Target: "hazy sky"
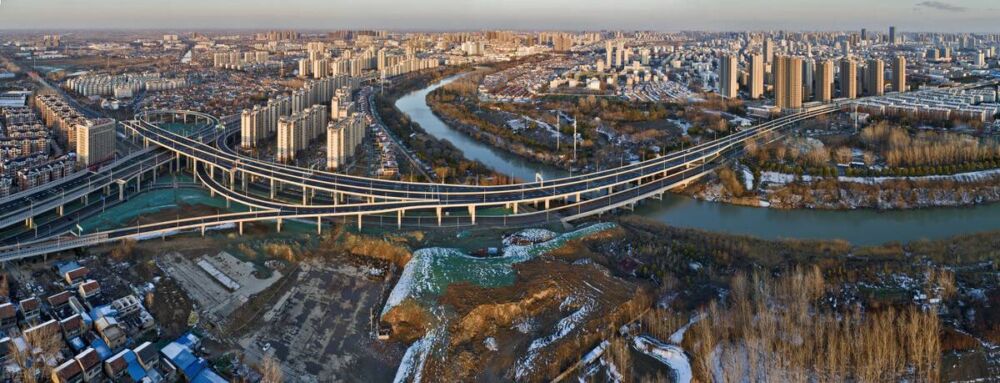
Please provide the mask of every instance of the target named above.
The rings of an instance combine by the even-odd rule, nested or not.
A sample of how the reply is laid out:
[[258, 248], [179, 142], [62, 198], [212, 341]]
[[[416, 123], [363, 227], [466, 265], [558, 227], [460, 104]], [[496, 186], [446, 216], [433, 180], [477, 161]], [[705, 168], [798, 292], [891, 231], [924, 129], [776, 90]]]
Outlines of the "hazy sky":
[[368, 28], [439, 30], [498, 28], [525, 29], [601, 29], [708, 30], [783, 29], [794, 30], [839, 30], [866, 27], [872, 30], [882, 30], [890, 24], [902, 31], [945, 31], [1000, 32], [1000, 1], [996, 0], [545, 0], [0, 0], [0, 29], [88, 28], [93, 29], [137, 28], [174, 28], [179, 30], [202, 28], [289, 28], [312, 29]]

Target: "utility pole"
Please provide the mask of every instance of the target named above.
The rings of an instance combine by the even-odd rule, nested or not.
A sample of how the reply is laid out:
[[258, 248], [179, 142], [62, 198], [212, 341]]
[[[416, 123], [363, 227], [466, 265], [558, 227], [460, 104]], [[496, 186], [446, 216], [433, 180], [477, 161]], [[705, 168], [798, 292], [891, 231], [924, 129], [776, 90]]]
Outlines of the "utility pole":
[[557, 145], [556, 150], [557, 156], [560, 149], [561, 134], [560, 117], [557, 113], [556, 115], [556, 128], [557, 132], [556, 136], [557, 140]]
[[573, 129], [573, 159], [574, 165], [576, 164], [577, 160], [577, 118], [574, 114]]

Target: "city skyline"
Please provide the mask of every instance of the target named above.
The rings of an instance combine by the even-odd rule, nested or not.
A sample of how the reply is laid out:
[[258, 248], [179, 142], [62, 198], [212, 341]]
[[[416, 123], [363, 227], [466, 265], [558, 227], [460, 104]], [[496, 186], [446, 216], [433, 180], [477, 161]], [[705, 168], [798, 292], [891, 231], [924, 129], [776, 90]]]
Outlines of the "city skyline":
[[921, 0], [892, 0], [876, 3], [854, 0], [838, 2], [771, 0], [744, 2], [729, 0], [710, 0], [693, 3], [678, 1], [627, 0], [613, 3], [608, 2], [555, 0], [534, 1], [516, 0], [503, 2], [479, 0], [468, 2], [448, 0], [401, 4], [386, 0], [372, 0], [360, 5], [344, 1], [292, 0], [281, 2], [258, 0], [243, 1], [229, 0], [213, 1], [209, 4], [192, 0], [166, 0], [155, 6], [134, 1], [104, 0], [88, 2], [73, 0], [28, 1], [10, 0], [0, 3], [0, 24], [5, 29], [249, 29], [272, 28], [323, 29], [359, 28], [438, 31], [495, 28], [530, 30], [558, 29], [566, 30], [627, 29], [668, 31], [689, 30], [784, 30], [823, 31], [867, 28], [872, 31], [880, 31], [894, 24], [900, 31], [953, 32], [1000, 32], [993, 21], [1000, 13], [1000, 7], [986, 0], [943, 1]]

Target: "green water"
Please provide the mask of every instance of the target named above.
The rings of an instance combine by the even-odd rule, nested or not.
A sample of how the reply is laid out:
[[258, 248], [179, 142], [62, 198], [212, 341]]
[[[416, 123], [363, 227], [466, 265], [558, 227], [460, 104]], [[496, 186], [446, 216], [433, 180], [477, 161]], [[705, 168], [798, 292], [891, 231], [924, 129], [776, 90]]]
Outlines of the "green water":
[[171, 123], [158, 123], [157, 125], [163, 129], [182, 136], [189, 136], [199, 129], [205, 126], [202, 124], [194, 124], [176, 123], [178, 122]]
[[616, 227], [613, 223], [600, 223], [556, 236], [549, 241], [523, 246], [510, 246], [503, 250], [503, 256], [486, 258], [471, 257], [456, 249], [448, 248], [429, 248], [417, 250], [404, 269], [383, 310], [383, 314], [407, 298], [411, 298], [420, 302], [433, 304], [433, 300], [440, 296], [450, 284], [465, 282], [484, 287], [498, 287], [512, 285], [516, 279], [516, 273], [513, 266], [560, 247], [568, 241]]
[[[125, 227], [132, 220], [143, 215], [151, 214], [178, 208], [178, 204], [207, 206], [218, 209], [219, 213], [248, 211], [247, 207], [234, 203], [227, 209], [225, 199], [211, 196], [209, 192], [197, 189], [183, 188], [142, 192], [138, 195], [131, 196], [126, 202], [109, 208], [95, 216], [84, 220], [80, 224], [84, 233], [89, 233]], [[158, 181], [158, 183], [169, 183], [173, 181]]]

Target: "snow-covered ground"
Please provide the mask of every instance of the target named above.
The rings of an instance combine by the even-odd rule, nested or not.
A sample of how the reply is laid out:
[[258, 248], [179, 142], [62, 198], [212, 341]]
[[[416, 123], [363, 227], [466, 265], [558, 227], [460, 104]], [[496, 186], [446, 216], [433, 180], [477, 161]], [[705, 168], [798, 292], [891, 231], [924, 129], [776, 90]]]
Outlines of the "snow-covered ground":
[[394, 383], [401, 383], [411, 381], [415, 383], [421, 381], [423, 368], [436, 337], [437, 331], [431, 331], [424, 337], [413, 343], [406, 351], [394, 377]]
[[[987, 170], [953, 174], [954, 175], [941, 175], [906, 177], [856, 177], [838, 176], [837, 180], [841, 182], [864, 184], [870, 185], [883, 183], [888, 181], [895, 180], [934, 181], [940, 181], [947, 180], [959, 182], [975, 182], [989, 180], [996, 177], [1000, 177], [1000, 169]], [[761, 182], [778, 185], [784, 185], [796, 181], [796, 175], [769, 171], [761, 172]], [[811, 182], [815, 179], [824, 179], [824, 177], [815, 177], [808, 175], [802, 175], [801, 180], [805, 182]]]
[[690, 383], [693, 377], [690, 362], [683, 349], [677, 345], [667, 344], [648, 336], [637, 336], [633, 338], [633, 347], [637, 350], [658, 360], [670, 368], [673, 372], [675, 377], [674, 381], [678, 383]]
[[569, 306], [578, 306], [579, 308], [571, 314], [561, 319], [555, 326], [555, 330], [550, 334], [542, 338], [533, 340], [529, 347], [525, 356], [519, 360], [515, 367], [515, 378], [520, 381], [527, 376], [533, 369], [535, 360], [538, 356], [539, 351], [543, 348], [551, 344], [567, 335], [580, 324], [593, 309], [593, 301], [588, 298], [578, 298], [575, 296], [569, 296], [560, 304], [560, 309], [565, 309]]

